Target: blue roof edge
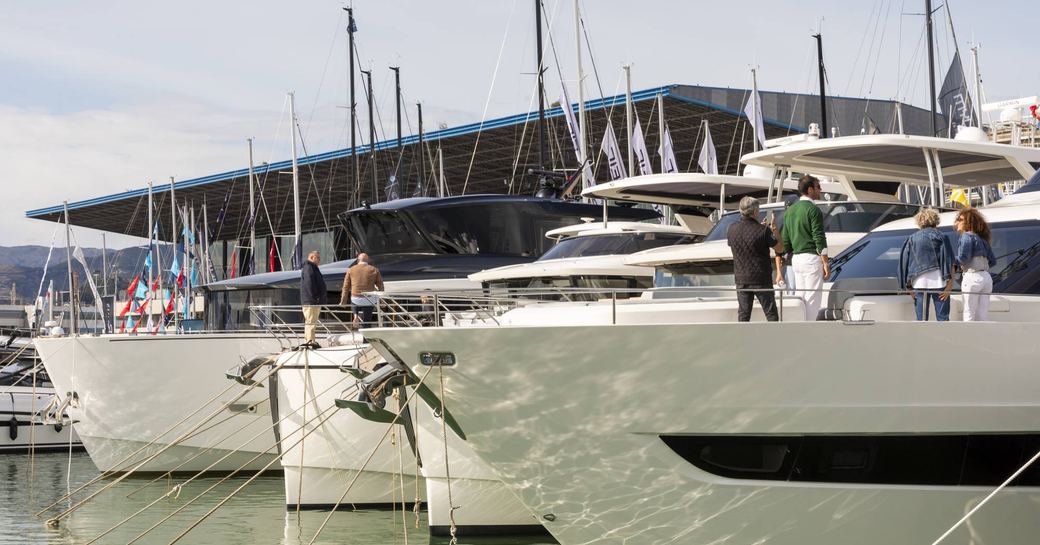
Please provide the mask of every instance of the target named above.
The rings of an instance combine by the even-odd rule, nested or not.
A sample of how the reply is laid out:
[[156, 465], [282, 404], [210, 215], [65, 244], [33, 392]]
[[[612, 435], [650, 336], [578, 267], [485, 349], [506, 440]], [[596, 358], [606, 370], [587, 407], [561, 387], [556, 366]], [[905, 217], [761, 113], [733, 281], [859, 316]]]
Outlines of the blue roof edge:
[[[538, 113], [534, 111], [440, 130], [424, 134], [424, 141], [432, 141], [530, 121], [537, 118]], [[248, 176], [248, 168], [244, 168], [176, 182], [174, 184], [175, 190], [185, 189], [241, 177]], [[146, 187], [139, 189], [68, 203], [69, 210], [102, 204], [130, 198], [147, 196], [148, 191]], [[355, 148], [346, 148], [298, 158], [298, 165], [303, 166], [327, 160], [350, 157], [355, 151], [360, 154], [370, 152], [370, 146], [360, 146]], [[690, 102], [697, 102], [683, 97], [678, 97], [670, 92], [679, 84], [668, 85], [637, 91], [632, 94], [632, 100], [636, 102], [654, 99], [658, 94]], [[586, 109], [608, 108], [625, 102], [625, 94], [585, 101]], [[25, 211], [25, 217], [34, 218], [63, 212], [65, 204]], [[259, 174], [291, 167], [291, 160], [285, 160], [253, 169]], [[375, 150], [391, 149], [397, 147], [396, 138], [375, 143]], [[563, 115], [562, 107], [557, 106], [546, 111], [546, 117], [553, 118]], [[410, 135], [402, 138], [402, 146], [418, 143], [418, 135]], [[171, 184], [152, 187], [153, 195], [168, 192]], [[575, 112], [578, 107], [575, 102], [571, 107]], [[718, 108], [718, 105], [703, 103]]]

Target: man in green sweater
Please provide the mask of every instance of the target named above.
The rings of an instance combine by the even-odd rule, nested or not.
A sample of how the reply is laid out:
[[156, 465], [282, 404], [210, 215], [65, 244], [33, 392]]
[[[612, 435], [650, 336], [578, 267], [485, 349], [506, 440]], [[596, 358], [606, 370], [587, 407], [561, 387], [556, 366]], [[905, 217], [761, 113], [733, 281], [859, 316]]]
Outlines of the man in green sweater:
[[818, 179], [810, 175], [805, 175], [799, 181], [800, 198], [785, 211], [783, 221], [782, 240], [783, 246], [793, 253], [791, 266], [795, 281], [795, 286], [805, 303], [805, 320], [815, 321], [822, 301], [822, 283], [830, 274], [827, 250], [827, 242], [823, 224], [823, 214], [813, 201], [821, 198], [821, 187]]

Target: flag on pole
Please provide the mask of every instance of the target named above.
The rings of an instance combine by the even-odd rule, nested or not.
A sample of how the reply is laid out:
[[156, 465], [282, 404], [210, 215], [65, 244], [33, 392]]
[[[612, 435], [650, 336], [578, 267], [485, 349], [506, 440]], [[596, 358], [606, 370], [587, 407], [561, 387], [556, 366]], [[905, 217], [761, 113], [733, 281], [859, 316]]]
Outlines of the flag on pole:
[[83, 251], [82, 251], [77, 242], [72, 252], [73, 256], [81, 265], [83, 267], [89, 288], [94, 299], [97, 310], [100, 314], [102, 323], [104, 320], [104, 311], [101, 297], [98, 291], [92, 275], [87, 264]]
[[754, 135], [763, 150], [766, 146], [766, 140], [764, 126], [764, 119], [762, 114], [761, 99], [756, 89], [751, 92], [743, 111], [754, 129]]
[[669, 129], [667, 124], [665, 124], [661, 145], [659, 149], [660, 156], [662, 157], [662, 165], [664, 173], [674, 173], [678, 172], [677, 162], [675, 157], [672, 139], [671, 138]]
[[275, 244], [274, 237], [272, 237], [269, 253], [269, 265], [268, 272], [272, 272], [276, 270], [276, 248]]
[[232, 252], [230, 267], [229, 276], [231, 279], [236, 278], [237, 274], [237, 262], [236, 264], [237, 256], [237, 250]]
[[625, 172], [624, 165], [622, 161], [621, 154], [612, 123], [609, 118], [601, 146], [601, 150], [606, 155], [611, 180], [617, 180], [625, 177]]
[[967, 194], [964, 189], [956, 189], [951, 192], [950, 199], [951, 203], [958, 203], [965, 207], [970, 207], [970, 202]]
[[707, 122], [705, 122], [705, 140], [699, 155], [698, 164], [704, 173], [711, 175], [718, 175], [718, 163], [716, 151], [710, 131]]
[[636, 118], [633, 133], [629, 139], [639, 168], [640, 175], [648, 175], [652, 173], [650, 158], [646, 148], [639, 120]]
[[[561, 104], [561, 108], [564, 113], [576, 158], [580, 162], [583, 155], [581, 151], [583, 141], [579, 123], [575, 117], [571, 104], [565, 83], [561, 80], [562, 93]], [[588, 162], [584, 166], [585, 176], [591, 186], [596, 183]]]

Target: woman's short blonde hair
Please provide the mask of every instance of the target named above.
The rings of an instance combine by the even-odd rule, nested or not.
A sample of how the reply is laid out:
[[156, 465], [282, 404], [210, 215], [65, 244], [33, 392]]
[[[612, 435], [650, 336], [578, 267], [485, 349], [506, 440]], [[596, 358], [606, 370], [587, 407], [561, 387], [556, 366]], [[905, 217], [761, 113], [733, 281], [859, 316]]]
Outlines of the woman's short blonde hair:
[[940, 217], [937, 211], [932, 208], [922, 208], [914, 217], [919, 228], [923, 229], [931, 227], [937, 227], [940, 222]]

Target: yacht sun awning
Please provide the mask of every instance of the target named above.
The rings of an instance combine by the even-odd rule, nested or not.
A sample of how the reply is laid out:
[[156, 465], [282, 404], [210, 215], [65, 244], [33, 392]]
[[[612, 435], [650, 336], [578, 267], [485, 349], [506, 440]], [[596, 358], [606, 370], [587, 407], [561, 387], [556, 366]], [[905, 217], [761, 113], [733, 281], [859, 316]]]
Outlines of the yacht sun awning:
[[889, 181], [925, 185], [930, 185], [929, 165], [937, 155], [938, 161], [936, 169], [941, 168], [943, 182], [947, 185], [970, 187], [1027, 179], [1040, 167], [1040, 149], [992, 143], [908, 135], [865, 135], [815, 140], [765, 150], [745, 155], [740, 161], [746, 164], [772, 168], [776, 165], [788, 166], [792, 171], [834, 176], [844, 176], [853, 181]]
[[[724, 193], [724, 199], [727, 204], [736, 204], [743, 196], [765, 197], [768, 192], [770, 183], [768, 179], [729, 175], [712, 175], [700, 173], [667, 173], [633, 177], [596, 185], [584, 191], [582, 196], [620, 201], [687, 206], [718, 206], [720, 195]], [[796, 189], [796, 183], [788, 181], [785, 185], [785, 189]]]

